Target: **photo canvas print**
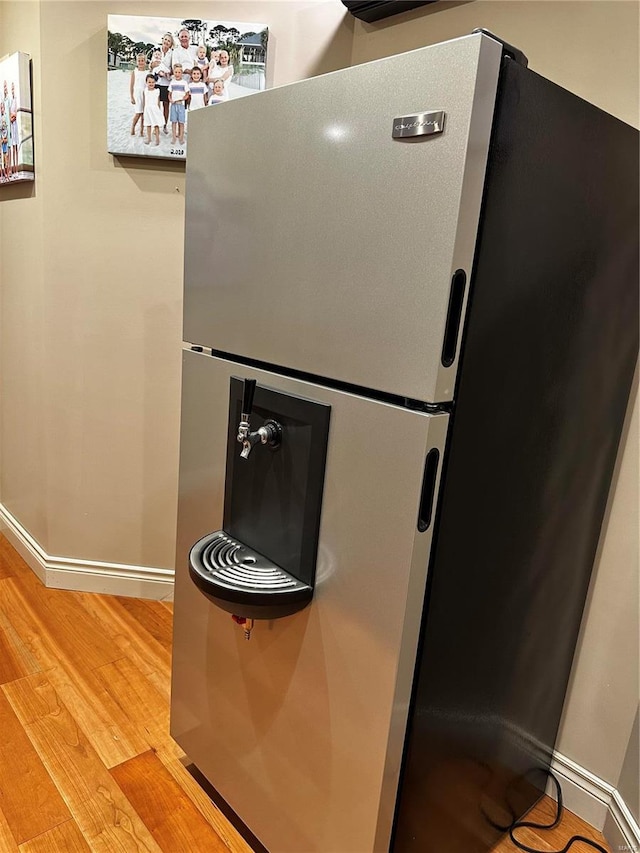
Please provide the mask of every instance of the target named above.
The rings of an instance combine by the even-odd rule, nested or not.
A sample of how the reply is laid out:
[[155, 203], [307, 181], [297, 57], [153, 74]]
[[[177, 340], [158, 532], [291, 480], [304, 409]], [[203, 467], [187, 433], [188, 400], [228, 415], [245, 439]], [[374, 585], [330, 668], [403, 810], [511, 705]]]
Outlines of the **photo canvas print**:
[[268, 34], [268, 25], [256, 23], [156, 17], [109, 15], [107, 51], [107, 118], [108, 150], [111, 154], [184, 160], [187, 154], [189, 116], [195, 110], [219, 107], [229, 100], [264, 90]]
[[6, 56], [0, 60], [0, 184], [5, 184], [34, 179], [31, 90], [30, 79], [30, 59], [27, 53], [17, 52]]

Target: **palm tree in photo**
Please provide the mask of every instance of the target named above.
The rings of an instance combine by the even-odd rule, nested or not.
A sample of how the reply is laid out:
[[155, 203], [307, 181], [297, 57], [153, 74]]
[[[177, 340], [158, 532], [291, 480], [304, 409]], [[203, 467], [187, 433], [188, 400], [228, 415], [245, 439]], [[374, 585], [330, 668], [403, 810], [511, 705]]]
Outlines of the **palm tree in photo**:
[[199, 44], [200, 40], [199, 36], [201, 32], [206, 29], [206, 23], [200, 19], [186, 19], [181, 22], [181, 29], [183, 28], [188, 30], [190, 34], [190, 40], [191, 44], [195, 45]]
[[117, 61], [119, 56], [124, 56], [125, 52], [124, 36], [120, 33], [113, 33], [108, 30], [108, 52], [112, 54], [113, 58], [113, 65], [117, 66]]
[[209, 38], [211, 41], [211, 45], [215, 50], [220, 49], [222, 42], [226, 40], [226, 36], [228, 31], [226, 27], [222, 24], [218, 24], [209, 31]]

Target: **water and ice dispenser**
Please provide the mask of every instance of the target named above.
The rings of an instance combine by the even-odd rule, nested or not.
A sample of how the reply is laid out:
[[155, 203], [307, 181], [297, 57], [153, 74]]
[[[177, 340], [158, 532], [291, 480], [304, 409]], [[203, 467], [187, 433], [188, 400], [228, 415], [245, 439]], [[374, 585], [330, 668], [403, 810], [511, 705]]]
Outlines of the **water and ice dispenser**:
[[192, 580], [204, 595], [217, 606], [231, 613], [249, 638], [254, 620], [285, 617], [303, 609], [313, 597], [330, 413], [329, 405], [256, 384], [255, 380], [231, 377], [230, 385], [223, 529], [212, 532], [195, 543], [189, 554], [189, 571]]

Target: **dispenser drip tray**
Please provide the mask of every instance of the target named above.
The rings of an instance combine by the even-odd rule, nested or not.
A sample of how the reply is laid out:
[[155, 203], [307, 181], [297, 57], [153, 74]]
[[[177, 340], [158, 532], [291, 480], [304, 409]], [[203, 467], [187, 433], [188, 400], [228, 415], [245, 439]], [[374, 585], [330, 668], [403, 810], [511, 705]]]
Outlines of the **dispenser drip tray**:
[[189, 569], [191, 578], [200, 591], [215, 604], [228, 612], [253, 619], [271, 619], [290, 615], [304, 608], [313, 597], [313, 589], [259, 553], [233, 538], [223, 531], [216, 531], [199, 540], [192, 548], [189, 555]]

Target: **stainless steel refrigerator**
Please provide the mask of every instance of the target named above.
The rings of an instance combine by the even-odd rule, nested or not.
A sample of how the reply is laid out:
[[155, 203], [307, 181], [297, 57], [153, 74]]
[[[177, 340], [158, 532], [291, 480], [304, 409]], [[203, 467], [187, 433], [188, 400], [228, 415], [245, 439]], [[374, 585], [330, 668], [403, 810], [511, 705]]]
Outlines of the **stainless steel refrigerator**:
[[638, 135], [633, 129], [534, 73], [521, 53], [484, 32], [199, 110], [190, 116], [187, 187], [182, 415], [171, 732], [194, 764], [259, 844], [274, 853], [364, 853], [391, 850], [425, 853], [477, 853], [488, 850], [505, 826], [541, 796], [551, 758], [620, 437], [638, 349]]

